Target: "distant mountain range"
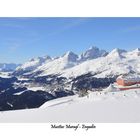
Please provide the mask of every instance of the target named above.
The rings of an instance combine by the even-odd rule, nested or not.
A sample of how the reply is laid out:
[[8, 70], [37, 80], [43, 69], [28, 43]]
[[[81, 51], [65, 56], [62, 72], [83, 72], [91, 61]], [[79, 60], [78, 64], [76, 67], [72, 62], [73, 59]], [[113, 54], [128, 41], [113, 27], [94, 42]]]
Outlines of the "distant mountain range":
[[80, 56], [72, 52], [68, 52], [61, 56], [56, 58], [52, 58], [49, 56], [35, 58], [30, 60], [22, 65], [17, 67], [14, 73], [15, 75], [19, 75], [26, 76], [24, 75], [44, 76], [52, 74], [57, 74], [67, 78], [74, 77], [76, 77], [90, 72], [90, 73], [94, 74], [95, 77], [109, 77], [114, 75], [118, 75], [128, 73], [133, 71], [134, 72], [139, 73], [140, 71], [140, 49], [138, 48], [132, 51], [128, 51], [120, 49], [115, 49], [110, 52], [108, 52], [104, 50], [100, 50], [99, 48], [95, 47], [90, 47], [87, 51], [83, 52]]
[[16, 70], [17, 67], [21, 65], [20, 64], [10, 63], [0, 63], [0, 71], [12, 71]]
[[104, 50], [100, 50], [99, 48], [95, 47], [91, 47], [86, 51], [84, 52], [80, 55], [78, 55], [70, 51], [59, 57], [55, 58], [51, 58], [50, 56], [40, 57], [32, 59], [20, 66], [16, 68], [16, 69], [15, 73], [19, 75], [22, 73], [24, 75], [36, 73], [39, 73], [44, 75], [53, 74], [59, 74], [65, 70], [67, 70], [78, 65], [83, 63], [83, 62], [98, 58], [99, 57], [103, 57], [107, 55], [109, 53]]

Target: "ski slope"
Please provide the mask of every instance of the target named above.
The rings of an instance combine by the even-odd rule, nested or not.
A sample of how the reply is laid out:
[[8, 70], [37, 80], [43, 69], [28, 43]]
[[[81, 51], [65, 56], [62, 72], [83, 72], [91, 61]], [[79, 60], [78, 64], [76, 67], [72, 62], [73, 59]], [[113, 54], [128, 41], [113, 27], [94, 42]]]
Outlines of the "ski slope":
[[49, 101], [44, 104], [39, 108], [35, 109], [29, 109], [14, 111], [9, 111], [1, 112], [0, 115], [0, 122], [54, 122], [82, 122], [89, 123], [87, 122], [96, 123], [136, 123], [140, 122], [140, 108], [139, 110], [140, 102], [140, 90], [138, 89], [132, 90], [122, 91], [110, 92], [106, 92], [106, 90], [101, 92], [93, 92], [89, 91], [89, 96], [82, 97], [78, 97], [78, 95], [77, 95], [66, 97], [61, 98]]

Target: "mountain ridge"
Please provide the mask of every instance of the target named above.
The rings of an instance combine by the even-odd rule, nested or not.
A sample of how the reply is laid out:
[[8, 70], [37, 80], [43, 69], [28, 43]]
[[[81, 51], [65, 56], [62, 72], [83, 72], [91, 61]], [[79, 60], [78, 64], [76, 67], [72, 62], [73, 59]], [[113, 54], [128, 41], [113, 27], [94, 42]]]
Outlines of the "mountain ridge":
[[[100, 49], [94, 46], [92, 46], [87, 50], [79, 55], [76, 54], [71, 51], [69, 51], [63, 55], [59, 57], [54, 59], [50, 57], [44, 57], [43, 59], [43, 63], [41, 60], [41, 62], [39, 61], [43, 58], [40, 57], [32, 59], [32, 61], [29, 61], [18, 67], [16, 70], [17, 73], [22, 71], [24, 75], [32, 74], [36, 75], [37, 76], [43, 76], [53, 74], [57, 74], [70, 78], [68, 77], [78, 76], [90, 72], [94, 74], [97, 73], [101, 73], [95, 76], [100, 77], [104, 77], [112, 75], [117, 75], [122, 74], [129, 73], [130, 69], [136, 72], [140, 73], [140, 64], [139, 66], [140, 60], [140, 49], [138, 48], [131, 51], [127, 51], [122, 49], [116, 48], [109, 52]], [[33, 73], [38, 73], [40, 74], [35, 74]]]

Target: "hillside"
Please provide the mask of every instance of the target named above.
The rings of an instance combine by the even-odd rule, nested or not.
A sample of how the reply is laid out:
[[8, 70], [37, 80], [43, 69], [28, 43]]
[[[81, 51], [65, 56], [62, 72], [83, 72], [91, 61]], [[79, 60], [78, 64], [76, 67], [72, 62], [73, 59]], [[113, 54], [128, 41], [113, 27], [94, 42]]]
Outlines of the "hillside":
[[77, 122], [106, 123], [112, 123], [110, 122], [117, 123], [126, 123], [132, 123], [136, 122], [139, 123], [140, 121], [140, 112], [139, 108], [140, 104], [140, 91], [138, 90], [130, 90], [128, 91], [110, 92], [106, 93], [105, 91], [99, 92], [90, 92], [89, 97], [86, 97], [80, 98], [76, 95], [53, 100], [47, 102], [39, 108], [37, 109], [29, 109], [17, 111], [13, 111], [1, 112], [0, 115], [0, 122], [54, 122], [62, 122]]
[[119, 75], [125, 75], [140, 76], [140, 49], [136, 49], [131, 51], [128, 51], [120, 49], [114, 49], [110, 52], [105, 51], [100, 49], [96, 47], [90, 47], [89, 49], [79, 55], [75, 54], [76, 53], [70, 51], [59, 57], [53, 58], [47, 55], [43, 57], [32, 58], [28, 61], [20, 66], [17, 67], [15, 71], [11, 72], [0, 72], [0, 111], [12, 110], [37, 108], [46, 102], [67, 96], [75, 95], [79, 95], [83, 92], [88, 90], [91, 91], [101, 91], [108, 87], [109, 85], [114, 83]]

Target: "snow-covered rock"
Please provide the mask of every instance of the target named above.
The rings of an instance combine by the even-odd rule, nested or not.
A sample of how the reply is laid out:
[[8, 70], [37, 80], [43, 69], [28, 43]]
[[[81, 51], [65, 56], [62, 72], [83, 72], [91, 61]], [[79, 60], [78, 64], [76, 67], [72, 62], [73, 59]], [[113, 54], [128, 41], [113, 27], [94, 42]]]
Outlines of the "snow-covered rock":
[[47, 56], [43, 57], [39, 57], [31, 59], [27, 62], [20, 66], [16, 68], [17, 71], [21, 70], [25, 70], [28, 71], [36, 69], [37, 67], [41, 65], [45, 62], [47, 62], [51, 60], [51, 57]]
[[128, 55], [131, 57], [136, 57], [140, 56], [140, 48], [138, 48], [134, 49], [134, 50], [129, 52]]
[[20, 66], [16, 68], [16, 69], [13, 73], [14, 76], [18, 76], [22, 77], [22, 75], [26, 75], [33, 74], [31, 73], [44, 63], [46, 63], [52, 61], [52, 58], [51, 57], [46, 55], [47, 56], [41, 57], [39, 57], [31, 59]]
[[66, 77], [74, 77], [85, 74], [86, 73], [90, 72], [97, 75], [94, 76], [99, 77], [105, 77], [119, 75], [123, 74], [127, 74], [131, 72], [138, 73], [140, 73], [140, 57], [139, 55], [135, 55], [135, 53], [139, 51], [138, 50], [136, 51], [136, 50], [128, 52], [124, 50], [118, 49], [114, 49], [114, 50], [110, 52], [107, 56], [89, 60], [84, 62], [80, 64], [75, 66], [75, 67], [68, 69], [70, 70], [65, 70], [62, 75]]
[[74, 53], [70, 51], [69, 51], [63, 55], [62, 58], [69, 62], [76, 62], [78, 58], [78, 57], [79, 56]]
[[108, 57], [111, 59], [116, 58], [120, 58], [120, 59], [125, 57], [125, 53], [127, 53], [127, 51], [122, 49], [121, 49], [116, 48], [112, 50], [107, 56]]
[[106, 56], [108, 54], [105, 50], [101, 50], [98, 48], [94, 46], [91, 47], [86, 51], [80, 55], [80, 61], [84, 61], [94, 59], [99, 57]]
[[78, 56], [72, 52], [68, 52], [66, 53], [62, 56], [52, 60], [53, 61], [47, 62], [43, 64], [34, 71], [35, 73], [39, 71], [42, 71], [41, 75], [40, 73], [41, 76], [51, 74], [58, 74], [62, 72], [62, 71], [70, 68], [78, 64], [78, 61], [77, 63]]

